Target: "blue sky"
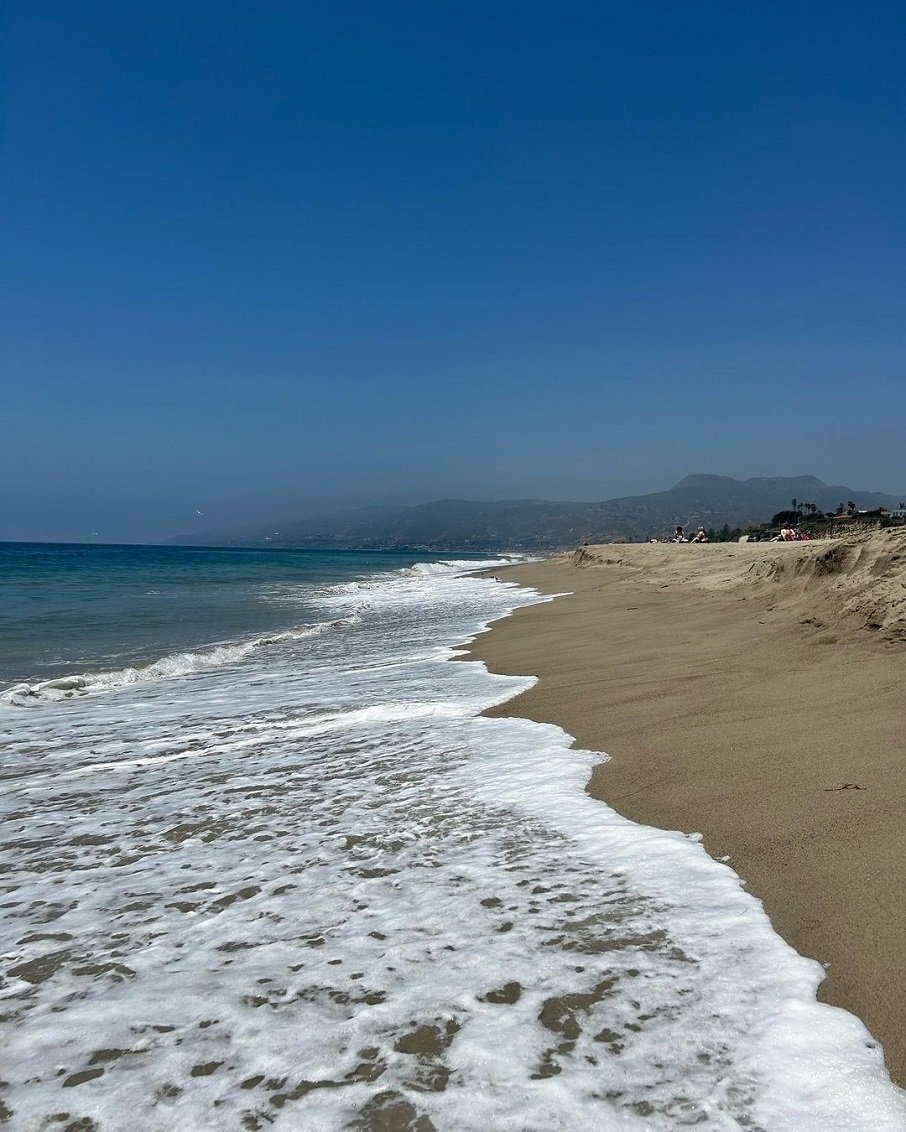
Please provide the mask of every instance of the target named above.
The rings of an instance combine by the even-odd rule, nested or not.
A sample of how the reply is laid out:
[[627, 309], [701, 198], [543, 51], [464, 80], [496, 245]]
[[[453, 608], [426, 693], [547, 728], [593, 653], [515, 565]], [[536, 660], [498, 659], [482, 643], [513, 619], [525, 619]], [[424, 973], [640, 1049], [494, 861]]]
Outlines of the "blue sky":
[[905, 491], [906, 341], [906, 12], [892, 4], [276, 3], [10, 3], [3, 14], [2, 407], [0, 538], [151, 540], [207, 526], [290, 519], [333, 509], [445, 497], [597, 499], [664, 488], [690, 472], [755, 475], [814, 474], [855, 488]]

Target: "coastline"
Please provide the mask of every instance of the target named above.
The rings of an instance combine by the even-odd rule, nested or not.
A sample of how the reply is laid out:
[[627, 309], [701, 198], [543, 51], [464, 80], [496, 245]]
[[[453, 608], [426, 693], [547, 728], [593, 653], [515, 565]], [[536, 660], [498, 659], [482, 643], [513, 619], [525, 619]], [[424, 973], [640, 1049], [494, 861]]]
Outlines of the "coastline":
[[881, 1043], [892, 1079], [906, 1084], [906, 982], [901, 975], [901, 952], [906, 933], [906, 824], [902, 695], [906, 670], [906, 530], [901, 528], [843, 541], [802, 544], [615, 545], [583, 548], [570, 555], [493, 571], [505, 579], [567, 597], [518, 610], [472, 643], [467, 654], [495, 672], [540, 677], [535, 687], [486, 712], [493, 716], [519, 716], [560, 725], [582, 747], [611, 756], [596, 767], [586, 789], [622, 814], [645, 825], [702, 833], [708, 853], [729, 863], [763, 904], [776, 930], [802, 954], [820, 960], [829, 971], [818, 998], [856, 1013]]

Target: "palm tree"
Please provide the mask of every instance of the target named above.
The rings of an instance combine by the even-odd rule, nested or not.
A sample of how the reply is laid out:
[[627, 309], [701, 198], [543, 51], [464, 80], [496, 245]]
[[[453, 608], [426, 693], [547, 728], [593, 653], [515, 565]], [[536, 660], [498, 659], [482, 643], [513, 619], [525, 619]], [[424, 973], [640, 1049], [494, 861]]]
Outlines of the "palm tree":
[[851, 500], [847, 502], [847, 514], [851, 515], [855, 514], [856, 510], [856, 506], [855, 502]]
[[798, 510], [798, 502], [796, 498], [794, 497], [791, 501], [792, 506], [793, 510], [799, 511]]

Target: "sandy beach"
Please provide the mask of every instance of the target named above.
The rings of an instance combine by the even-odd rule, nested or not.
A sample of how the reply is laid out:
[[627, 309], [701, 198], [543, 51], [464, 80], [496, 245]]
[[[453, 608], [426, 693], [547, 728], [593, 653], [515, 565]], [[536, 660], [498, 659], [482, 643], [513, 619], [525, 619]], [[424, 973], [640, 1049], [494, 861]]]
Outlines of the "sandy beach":
[[490, 712], [560, 724], [584, 748], [608, 752], [589, 782], [589, 792], [640, 823], [703, 834], [707, 850], [728, 861], [763, 903], [775, 927], [798, 951], [825, 964], [828, 973], [819, 996], [858, 1015], [882, 1044], [893, 1080], [906, 1084], [906, 981], [902, 973], [906, 937], [906, 786], [903, 711], [906, 688], [906, 528], [841, 540], [786, 544], [630, 545], [589, 546], [547, 561], [496, 572], [547, 593], [569, 593], [555, 601], [519, 610], [476, 641], [470, 652], [495, 672], [540, 676], [536, 687]]

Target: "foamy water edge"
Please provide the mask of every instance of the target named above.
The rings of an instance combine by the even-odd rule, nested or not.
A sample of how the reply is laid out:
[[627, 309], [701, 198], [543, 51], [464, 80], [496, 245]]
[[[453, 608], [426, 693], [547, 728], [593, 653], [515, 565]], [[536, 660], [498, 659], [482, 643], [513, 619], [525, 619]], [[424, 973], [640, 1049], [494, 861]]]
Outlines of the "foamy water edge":
[[[277, 710], [264, 668], [246, 673], [240, 718], [210, 671], [186, 677], [205, 702], [190, 701], [134, 755], [135, 737], [112, 733], [75, 769], [50, 748], [17, 787], [27, 810], [43, 799], [49, 837], [31, 852], [39, 891], [53, 898], [58, 881], [79, 899], [14, 960], [4, 953], [5, 970], [55, 968], [46, 980], [11, 979], [1, 993], [28, 1008], [31, 1066], [68, 1059], [62, 1097], [89, 1101], [105, 1129], [126, 1100], [147, 1127], [224, 1128], [226, 1117], [307, 1128], [369, 1127], [392, 1111], [422, 1113], [439, 1129], [589, 1127], [654, 1129], [701, 1121], [707, 1128], [902, 1129], [904, 1097], [887, 1082], [877, 1048], [856, 1018], [813, 1000], [822, 968], [788, 949], [733, 873], [685, 836], [635, 826], [584, 793], [589, 769], [602, 755], [569, 750], [570, 736], [548, 724], [479, 718], [480, 708], [509, 699], [532, 681], [489, 675], [482, 664], [449, 664], [462, 645], [431, 645], [431, 624], [373, 666], [361, 655], [331, 710]], [[355, 584], [333, 594], [334, 605], [379, 614], [382, 599], [393, 618], [425, 601], [403, 582], [381, 594]], [[494, 583], [455, 579], [435, 571], [450, 612]], [[460, 643], [514, 608], [515, 588], [498, 583], [502, 606], [450, 636]], [[79, 1054], [81, 1032], [103, 1002], [106, 1045]], [[183, 681], [111, 688], [113, 699], [135, 692], [154, 705]], [[90, 832], [65, 825], [79, 796], [100, 807]], [[194, 1008], [212, 971], [218, 980], [221, 1021]], [[304, 844], [292, 808], [303, 801], [326, 825]], [[68, 926], [72, 939], [97, 938], [86, 975], [71, 942], [49, 938]], [[105, 915], [126, 938], [110, 946], [91, 910], [107, 888]], [[60, 705], [83, 721], [109, 698], [85, 696]], [[160, 902], [128, 911], [135, 886], [160, 890]], [[147, 1096], [129, 1065], [167, 1073]], [[15, 1097], [53, 1097], [53, 1070], [40, 1087], [14, 1086]], [[182, 986], [184, 1002], [157, 1004], [154, 986]], [[320, 1016], [328, 1027], [313, 1044], [297, 1030]], [[245, 809], [223, 825], [224, 800], [238, 793]], [[403, 698], [387, 697], [390, 671], [404, 672]], [[199, 964], [179, 946], [190, 938], [204, 942]], [[337, 736], [357, 750], [358, 768], [343, 759]], [[118, 846], [112, 863], [84, 838]], [[152, 956], [133, 949], [152, 930]], [[315, 668], [301, 696], [326, 678]], [[309, 748], [315, 758], [310, 775], [299, 762]], [[310, 643], [327, 648], [339, 639], [329, 634]], [[73, 853], [59, 870], [48, 856]], [[521, 591], [517, 605], [545, 599]], [[337, 791], [347, 809], [333, 811]]]

